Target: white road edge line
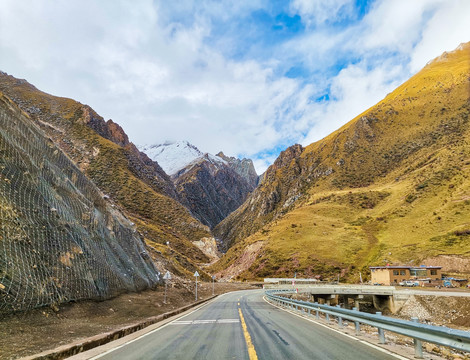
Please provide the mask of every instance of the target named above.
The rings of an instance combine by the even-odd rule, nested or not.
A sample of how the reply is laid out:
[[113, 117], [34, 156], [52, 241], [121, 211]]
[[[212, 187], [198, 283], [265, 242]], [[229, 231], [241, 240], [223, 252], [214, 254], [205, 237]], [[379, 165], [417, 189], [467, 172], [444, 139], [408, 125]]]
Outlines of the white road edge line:
[[164, 325], [143, 335], [136, 338], [118, 346], [105, 352], [90, 358], [90, 360], [93, 360], [98, 359], [104, 356], [132, 343], [156, 332], [168, 326], [173, 323], [173, 322], [183, 318], [190, 315], [220, 298], [225, 295], [230, 293], [225, 293], [218, 296], [218, 297], [203, 304], [196, 309], [192, 311], [187, 314], [183, 315]]
[[333, 328], [309, 318], [300, 315], [294, 312], [292, 312], [282, 307], [273, 304], [268, 301], [264, 295], [263, 300], [272, 306], [287, 312], [291, 314], [311, 322], [343, 335], [368, 346], [392, 356], [396, 357], [397, 359], [404, 360], [409, 360], [411, 359], [395, 353], [371, 343], [364, 340], [358, 339], [358, 338], [345, 333]]

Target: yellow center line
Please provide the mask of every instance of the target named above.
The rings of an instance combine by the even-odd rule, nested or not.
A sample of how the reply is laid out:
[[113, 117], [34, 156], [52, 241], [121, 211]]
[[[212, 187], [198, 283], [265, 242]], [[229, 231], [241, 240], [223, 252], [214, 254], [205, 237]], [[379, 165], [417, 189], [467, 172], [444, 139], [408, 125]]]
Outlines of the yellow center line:
[[253, 344], [251, 340], [251, 337], [248, 331], [242, 312], [240, 308], [239, 309], [239, 314], [243, 330], [244, 335], [248, 350], [249, 358], [251, 360], [258, 360], [257, 354]]

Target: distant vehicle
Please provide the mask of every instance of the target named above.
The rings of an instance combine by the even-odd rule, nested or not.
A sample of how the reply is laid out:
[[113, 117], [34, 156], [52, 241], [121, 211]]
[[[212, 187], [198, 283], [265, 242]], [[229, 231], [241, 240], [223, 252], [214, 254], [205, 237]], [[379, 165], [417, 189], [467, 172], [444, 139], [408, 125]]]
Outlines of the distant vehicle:
[[400, 281], [399, 285], [402, 286], [412, 287], [419, 286], [419, 282], [418, 281], [406, 280], [401, 282]]

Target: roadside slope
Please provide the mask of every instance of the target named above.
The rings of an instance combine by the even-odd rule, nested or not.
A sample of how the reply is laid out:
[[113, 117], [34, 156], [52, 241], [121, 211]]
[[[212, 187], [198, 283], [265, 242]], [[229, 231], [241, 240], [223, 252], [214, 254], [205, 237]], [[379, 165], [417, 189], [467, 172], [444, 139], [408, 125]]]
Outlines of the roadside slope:
[[[180, 204], [172, 182], [159, 166], [138, 150], [128, 139], [122, 128], [111, 120], [106, 121], [89, 107], [71, 99], [53, 96], [39, 90], [24, 80], [17, 79], [0, 71], [0, 89], [36, 122], [41, 128], [109, 198], [112, 205], [124, 212], [137, 226], [137, 230], [152, 248], [152, 256], [158, 261], [164, 261], [173, 273], [180, 275], [189, 275], [197, 268], [197, 264], [209, 262], [209, 258], [191, 242], [211, 236], [209, 229], [194, 218], [184, 206]], [[170, 248], [165, 245], [169, 240]]]

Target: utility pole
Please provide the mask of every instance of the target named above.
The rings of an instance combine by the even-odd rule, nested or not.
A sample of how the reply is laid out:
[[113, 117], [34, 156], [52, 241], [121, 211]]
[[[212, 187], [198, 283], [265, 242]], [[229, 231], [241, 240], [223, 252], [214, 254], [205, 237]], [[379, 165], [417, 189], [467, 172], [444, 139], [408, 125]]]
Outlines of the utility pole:
[[198, 297], [197, 296], [197, 280], [199, 276], [199, 274], [197, 270], [194, 274], [195, 278], [196, 278], [195, 285], [195, 299], [197, 302]]

